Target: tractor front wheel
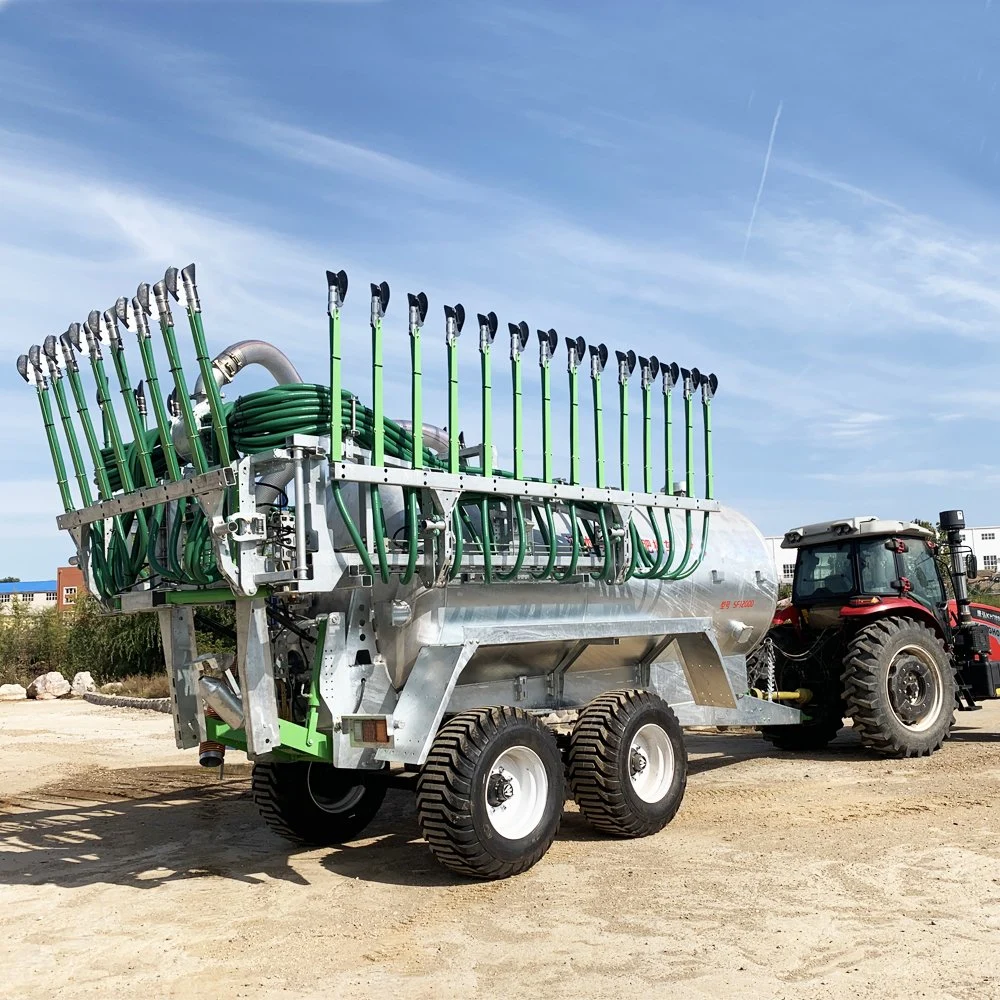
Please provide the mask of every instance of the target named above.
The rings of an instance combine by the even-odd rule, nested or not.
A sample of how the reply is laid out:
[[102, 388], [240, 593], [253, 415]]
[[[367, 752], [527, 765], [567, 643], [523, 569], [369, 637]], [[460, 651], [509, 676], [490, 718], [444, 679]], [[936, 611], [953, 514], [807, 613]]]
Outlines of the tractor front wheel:
[[952, 728], [956, 706], [956, 681], [954, 669], [942, 642], [936, 632], [923, 622], [906, 618], [883, 618], [860, 630], [847, 644], [842, 677], [847, 713], [865, 745], [889, 756], [910, 757], [929, 755], [940, 747]]

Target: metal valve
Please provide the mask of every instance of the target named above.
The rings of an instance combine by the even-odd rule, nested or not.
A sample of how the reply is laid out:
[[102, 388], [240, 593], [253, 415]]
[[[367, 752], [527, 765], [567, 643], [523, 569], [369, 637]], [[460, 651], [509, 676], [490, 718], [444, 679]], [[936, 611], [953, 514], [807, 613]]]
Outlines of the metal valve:
[[328, 283], [328, 313], [332, 315], [335, 311], [339, 310], [345, 301], [348, 288], [348, 276], [344, 270], [333, 272], [328, 270], [326, 274]]
[[385, 315], [390, 297], [390, 289], [386, 280], [378, 284], [370, 283], [371, 295], [371, 322], [373, 326]]
[[115, 310], [106, 310], [103, 314], [103, 318], [104, 328], [107, 334], [109, 344], [115, 352], [124, 350], [117, 321], [117, 315]]
[[637, 358], [636, 354], [632, 349], [627, 352], [615, 351], [618, 364], [618, 372], [619, 382], [622, 384], [626, 383], [633, 372], [637, 362]]
[[491, 311], [487, 314], [478, 313], [477, 318], [479, 323], [480, 339], [480, 351], [485, 352], [492, 344], [495, 338], [498, 328], [498, 319], [495, 313]]
[[677, 383], [680, 377], [680, 369], [676, 362], [672, 363], [661, 362], [660, 369], [662, 376], [662, 390], [665, 395], [669, 395], [673, 388]]
[[609, 356], [608, 348], [603, 343], [598, 345], [590, 345], [589, 349], [591, 360], [591, 377], [595, 379], [599, 377], [606, 366]]
[[46, 388], [47, 382], [41, 364], [41, 346], [36, 344], [29, 347], [27, 359], [31, 367], [34, 371], [36, 383], [40, 388]]
[[555, 329], [550, 329], [546, 331], [538, 329], [537, 334], [539, 342], [539, 365], [542, 367], [547, 367], [558, 345], [558, 335]]
[[200, 300], [198, 294], [195, 275], [196, 275], [196, 265], [192, 263], [182, 269], [180, 273], [184, 288], [188, 307], [192, 312], [199, 313], [201, 312]]
[[446, 339], [449, 344], [453, 344], [457, 339], [461, 332], [465, 321], [465, 311], [464, 307], [460, 302], [453, 306], [444, 305], [444, 313], [446, 321]]
[[152, 288], [160, 324], [166, 327], [173, 327], [173, 319], [167, 294], [167, 286], [164, 279], [155, 283]]
[[641, 386], [644, 390], [650, 388], [660, 368], [659, 361], [654, 355], [649, 358], [639, 357], [638, 359], [640, 368], [641, 382]]
[[574, 338], [568, 337], [564, 340], [567, 348], [567, 370], [572, 373], [578, 369], [579, 365], [586, 354], [586, 345], [584, 339], [581, 337]]
[[525, 321], [521, 321], [519, 324], [509, 323], [508, 326], [511, 339], [511, 344], [510, 357], [512, 361], [518, 359], [525, 348], [530, 335], [530, 329]]
[[58, 340], [54, 335], [50, 335], [45, 338], [41, 349], [48, 360], [50, 375], [54, 378], [61, 378], [61, 372], [58, 355]]
[[425, 292], [418, 293], [408, 293], [407, 297], [408, 301], [409, 319], [409, 331], [411, 336], [415, 334], [423, 325], [425, 321], [428, 308], [428, 299]]

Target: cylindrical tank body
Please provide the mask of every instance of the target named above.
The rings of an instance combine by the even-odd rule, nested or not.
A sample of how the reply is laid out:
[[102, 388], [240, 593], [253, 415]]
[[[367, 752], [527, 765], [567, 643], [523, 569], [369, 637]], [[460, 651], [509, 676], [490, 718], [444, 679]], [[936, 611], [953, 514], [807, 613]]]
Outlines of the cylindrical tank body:
[[[771, 623], [776, 603], [778, 579], [763, 536], [749, 520], [735, 510], [725, 508], [710, 514], [706, 554], [697, 571], [685, 580], [643, 580], [635, 578], [620, 586], [591, 581], [584, 573], [580, 582], [560, 583], [525, 580], [507, 584], [472, 582], [440, 587], [376, 585], [373, 595], [373, 611], [379, 651], [385, 658], [393, 684], [401, 687], [423, 645], [462, 644], [466, 626], [489, 626], [510, 630], [510, 643], [481, 647], [462, 674], [462, 683], [544, 673], [554, 669], [565, 652], [566, 641], [545, 641], [546, 631], [555, 622], [635, 622], [694, 617], [711, 619], [722, 655], [750, 652], [762, 639]], [[575, 665], [574, 670], [636, 663], [654, 645], [657, 632], [652, 626], [648, 636], [592, 646]], [[675, 510], [671, 515], [677, 552], [674, 567], [680, 565], [685, 545], [685, 513]], [[402, 626], [392, 624], [392, 601], [405, 601], [411, 608], [410, 622]], [[700, 551], [703, 513], [692, 514], [692, 562]], [[642, 538], [652, 538], [645, 510], [635, 511]], [[382, 501], [395, 512], [397, 505], [386, 495]]]

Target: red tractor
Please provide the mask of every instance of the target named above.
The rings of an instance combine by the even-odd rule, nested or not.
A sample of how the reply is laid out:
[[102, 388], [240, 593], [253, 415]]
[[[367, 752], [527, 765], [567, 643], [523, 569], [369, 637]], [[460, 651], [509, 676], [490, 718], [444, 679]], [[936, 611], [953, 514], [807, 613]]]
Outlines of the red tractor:
[[860, 517], [799, 527], [786, 533], [781, 547], [798, 550], [791, 603], [778, 611], [766, 640], [751, 657], [747, 669], [756, 694], [795, 702], [808, 719], [800, 726], [762, 728], [763, 736], [782, 750], [821, 749], [835, 737], [847, 716], [867, 747], [892, 757], [926, 756], [939, 748], [951, 731], [956, 709], [976, 709], [975, 698], [1000, 696], [1000, 609], [969, 603], [966, 576], [976, 576], [975, 559], [963, 544], [964, 516], [961, 510], [940, 513], [954, 598], [949, 598], [937, 557], [939, 550], [933, 532], [917, 524]]

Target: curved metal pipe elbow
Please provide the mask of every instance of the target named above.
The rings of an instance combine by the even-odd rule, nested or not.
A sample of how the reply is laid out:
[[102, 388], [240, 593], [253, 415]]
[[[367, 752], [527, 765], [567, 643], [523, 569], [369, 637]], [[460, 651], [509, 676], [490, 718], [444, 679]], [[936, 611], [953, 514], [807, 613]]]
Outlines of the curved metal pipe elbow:
[[[301, 384], [304, 380], [287, 356], [279, 349], [270, 343], [260, 340], [244, 340], [229, 345], [212, 360], [213, 376], [219, 388], [231, 382], [241, 370], [250, 365], [260, 365], [270, 373], [278, 385]], [[205, 396], [205, 381], [200, 375], [194, 386], [193, 398], [199, 399]]]

